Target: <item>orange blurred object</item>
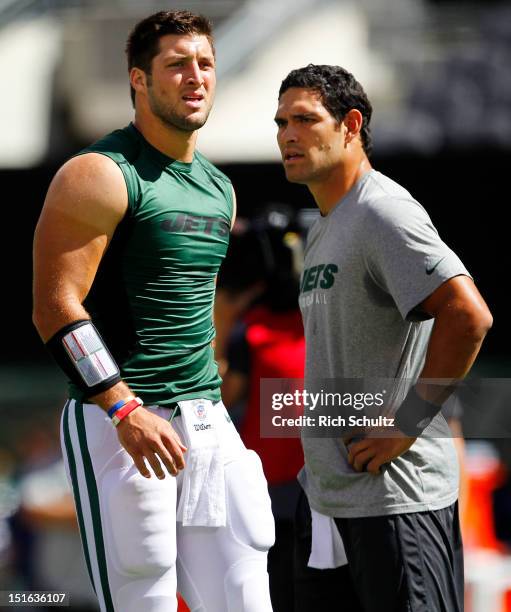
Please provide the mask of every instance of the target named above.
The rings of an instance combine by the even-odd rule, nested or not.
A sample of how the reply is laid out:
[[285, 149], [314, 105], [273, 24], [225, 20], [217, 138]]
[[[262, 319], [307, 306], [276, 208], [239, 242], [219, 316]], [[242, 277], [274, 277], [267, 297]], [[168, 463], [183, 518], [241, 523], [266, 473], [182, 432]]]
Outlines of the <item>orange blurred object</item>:
[[465, 457], [466, 491], [467, 498], [461, 518], [461, 526], [465, 551], [467, 586], [467, 611], [472, 612], [511, 612], [511, 590], [509, 590], [509, 550], [496, 536], [493, 509], [493, 494], [496, 489], [503, 485], [507, 477], [507, 471], [495, 449], [486, 443], [471, 442], [467, 444]]
[[493, 491], [505, 482], [507, 471], [496, 455], [479, 453], [467, 453], [466, 459], [467, 489], [467, 501], [461, 523], [463, 535], [464, 546], [468, 548], [489, 549], [500, 552], [506, 552], [506, 546], [496, 538], [493, 515]]

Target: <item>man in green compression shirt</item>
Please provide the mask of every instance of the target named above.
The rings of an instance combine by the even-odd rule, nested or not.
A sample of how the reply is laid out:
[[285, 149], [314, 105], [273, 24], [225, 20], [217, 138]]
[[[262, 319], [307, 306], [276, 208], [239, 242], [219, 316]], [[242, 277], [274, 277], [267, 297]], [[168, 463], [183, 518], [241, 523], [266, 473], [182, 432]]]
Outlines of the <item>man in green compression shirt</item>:
[[170, 612], [177, 609], [176, 589], [182, 593], [192, 610], [264, 612], [271, 610], [266, 569], [267, 552], [275, 536], [266, 484], [258, 456], [244, 447], [220, 400], [220, 380], [211, 345], [214, 335], [212, 316], [216, 274], [226, 252], [236, 201], [230, 180], [195, 150], [197, 131], [207, 121], [215, 91], [215, 60], [211, 26], [205, 17], [185, 11], [158, 12], [137, 24], [129, 36], [126, 49], [135, 118], [128, 127], [114, 131], [67, 161], [52, 180], [36, 231], [34, 247], [34, 323], [47, 346], [70, 380], [70, 397], [62, 416], [62, 445], [70, 481], [73, 488], [87, 566], [102, 612]]

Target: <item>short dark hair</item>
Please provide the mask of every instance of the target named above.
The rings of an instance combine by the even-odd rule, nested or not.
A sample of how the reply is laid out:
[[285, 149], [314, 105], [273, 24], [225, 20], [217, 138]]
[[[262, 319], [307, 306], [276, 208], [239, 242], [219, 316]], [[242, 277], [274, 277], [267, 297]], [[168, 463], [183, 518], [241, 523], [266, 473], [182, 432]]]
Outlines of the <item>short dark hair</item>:
[[324, 106], [337, 121], [341, 121], [351, 109], [356, 109], [361, 112], [363, 119], [361, 131], [361, 137], [363, 148], [366, 154], [370, 156], [372, 149], [372, 140], [369, 126], [372, 113], [372, 107], [363, 88], [350, 72], [338, 66], [309, 64], [305, 67], [291, 71], [282, 82], [279, 91], [279, 99], [285, 91], [293, 87], [313, 89], [318, 93]]
[[[184, 10], [176, 10], [174, 11], [160, 11], [144, 19], [136, 24], [128, 37], [125, 50], [126, 52], [129, 72], [134, 67], [140, 68], [147, 74], [151, 74], [151, 64], [153, 59], [159, 52], [159, 41], [161, 37], [171, 34], [197, 34], [206, 36], [214, 52], [214, 46], [211, 21], [203, 15]], [[134, 105], [135, 99], [135, 90], [131, 87], [131, 98]]]

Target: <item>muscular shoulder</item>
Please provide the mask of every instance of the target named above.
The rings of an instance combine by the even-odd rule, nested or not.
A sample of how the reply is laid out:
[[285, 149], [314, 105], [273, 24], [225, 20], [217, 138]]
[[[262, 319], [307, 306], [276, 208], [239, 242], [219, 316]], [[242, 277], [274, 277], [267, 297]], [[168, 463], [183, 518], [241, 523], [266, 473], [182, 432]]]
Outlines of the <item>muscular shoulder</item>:
[[60, 169], [55, 176], [50, 186], [46, 200], [45, 207], [57, 210], [65, 216], [73, 217], [77, 216], [83, 221], [88, 221], [94, 225], [103, 221], [109, 225], [118, 222], [125, 214], [127, 207], [127, 192], [126, 185], [122, 172], [116, 163], [107, 156], [97, 153], [88, 153], [69, 159]]

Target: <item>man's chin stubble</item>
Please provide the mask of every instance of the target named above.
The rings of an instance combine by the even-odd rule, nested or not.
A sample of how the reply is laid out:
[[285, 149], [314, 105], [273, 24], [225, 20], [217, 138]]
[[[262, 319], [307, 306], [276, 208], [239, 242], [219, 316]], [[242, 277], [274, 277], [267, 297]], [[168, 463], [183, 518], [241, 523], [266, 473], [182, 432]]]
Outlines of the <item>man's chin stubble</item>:
[[177, 130], [186, 133], [193, 132], [201, 128], [206, 122], [209, 115], [209, 111], [205, 114], [190, 120], [185, 116], [165, 112], [157, 108], [153, 108], [153, 113], [159, 118], [162, 123], [173, 130]]
[[306, 178], [298, 175], [299, 176], [290, 176], [286, 171], [286, 178], [288, 182], [299, 184], [306, 184], [307, 182]]
[[190, 121], [185, 118], [174, 118], [171, 120], [163, 120], [167, 125], [172, 128], [184, 132], [191, 132], [195, 131], [199, 129], [207, 122], [207, 116], [206, 118], [195, 120]]

